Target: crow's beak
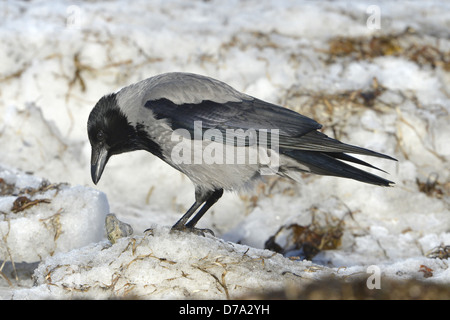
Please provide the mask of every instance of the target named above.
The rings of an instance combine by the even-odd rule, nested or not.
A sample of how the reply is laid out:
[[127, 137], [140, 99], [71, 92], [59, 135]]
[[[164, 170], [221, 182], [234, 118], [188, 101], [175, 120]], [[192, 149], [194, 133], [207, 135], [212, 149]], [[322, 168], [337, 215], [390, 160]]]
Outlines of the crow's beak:
[[109, 158], [108, 151], [105, 147], [100, 147], [94, 148], [93, 146], [92, 150], [91, 159], [91, 174], [94, 184], [98, 184], [97, 183], [100, 179], [107, 162]]

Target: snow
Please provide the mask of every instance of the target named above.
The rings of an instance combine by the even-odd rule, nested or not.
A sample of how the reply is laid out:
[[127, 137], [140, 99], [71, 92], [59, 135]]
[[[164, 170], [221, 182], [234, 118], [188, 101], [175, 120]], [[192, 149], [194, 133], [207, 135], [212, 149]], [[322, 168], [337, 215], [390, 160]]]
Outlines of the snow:
[[[225, 242], [207, 237], [199, 237], [192, 234], [170, 234], [169, 227], [154, 229], [144, 236], [120, 239], [115, 246], [111, 246], [106, 242], [101, 242], [72, 251], [69, 257], [64, 254], [57, 254], [40, 264], [35, 273], [40, 275], [37, 281], [43, 285], [15, 293], [17, 298], [27, 298], [31, 292], [44, 298], [55, 295], [64, 298], [83, 297], [83, 289], [89, 286], [90, 296], [101, 299], [129, 295], [135, 298], [164, 298], [169, 299], [192, 298], [218, 298], [237, 297], [247, 292], [249, 288], [264, 291], [277, 287], [292, 279], [293, 275], [285, 276], [276, 271], [282, 266], [287, 272], [291, 269], [306, 270], [311, 263], [286, 262], [280, 255], [273, 257], [273, 252], [260, 250], [248, 250], [248, 247]], [[241, 276], [245, 274], [245, 279]]]
[[[46, 1], [37, 0], [25, 2], [2, 2], [0, 37], [0, 297], [4, 299], [57, 299], [126, 297], [152, 299], [225, 299], [298, 287], [332, 277], [346, 281], [369, 278], [372, 265], [381, 270], [381, 278], [405, 281], [415, 278], [424, 284], [450, 284], [449, 257], [433, 258], [430, 251], [450, 245], [450, 40], [448, 36], [450, 3], [442, 1], [412, 2], [280, 1], [133, 1], [60, 1], [50, 4]], [[87, 116], [99, 97], [152, 75], [172, 71], [195, 72], [217, 78], [248, 94], [292, 108], [323, 123], [325, 134], [396, 157], [399, 162], [363, 158], [389, 173], [382, 176], [397, 183], [394, 187], [384, 188], [338, 178], [305, 175], [300, 183], [270, 177], [253, 191], [226, 194], [199, 222], [199, 227], [212, 229], [216, 237], [170, 232], [170, 228], [193, 203], [194, 191], [191, 181], [160, 160], [142, 151], [112, 157], [97, 187], [90, 179], [90, 148], [86, 131]], [[265, 242], [284, 225], [308, 226], [312, 232], [330, 226], [343, 232], [337, 246], [320, 252], [309, 261], [302, 258], [303, 250], [293, 249], [283, 255], [265, 249]], [[330, 51], [330, 41], [348, 38], [355, 50], [346, 54]], [[380, 6], [380, 30], [367, 27], [368, 6]], [[367, 40], [390, 35], [389, 41], [380, 44], [381, 55], [368, 50]], [[276, 238], [277, 244], [288, 246], [291, 235], [287, 229]], [[112, 219], [118, 235], [105, 232], [105, 220]], [[373, 104], [364, 102], [361, 93], [374, 94]]]
[[45, 181], [26, 174], [15, 172], [10, 170], [0, 169], [0, 177], [5, 185], [13, 189], [10, 195], [1, 196], [0, 209], [3, 214], [0, 221], [0, 234], [2, 238], [2, 246], [0, 250], [0, 257], [1, 261], [8, 260], [16, 262], [35, 262], [57, 252], [65, 252], [77, 247], [102, 240], [105, 216], [109, 211], [106, 195], [99, 191], [81, 186], [70, 187], [66, 185], [52, 185]]

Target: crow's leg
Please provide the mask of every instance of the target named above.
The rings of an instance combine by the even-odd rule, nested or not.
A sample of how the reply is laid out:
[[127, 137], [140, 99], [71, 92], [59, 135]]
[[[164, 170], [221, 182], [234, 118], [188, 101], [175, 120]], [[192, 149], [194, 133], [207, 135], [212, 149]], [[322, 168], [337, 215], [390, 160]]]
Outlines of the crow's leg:
[[212, 193], [208, 198], [203, 206], [195, 216], [187, 223], [186, 222], [186, 227], [191, 228], [193, 228], [196, 224], [207, 211], [208, 210], [222, 197], [223, 193], [223, 189], [219, 189], [212, 192]]
[[173, 225], [172, 229], [182, 229], [186, 224], [189, 219], [195, 212], [200, 206], [203, 202], [200, 202], [196, 200], [195, 202], [187, 212]]
[[[196, 190], [196, 201], [191, 207], [172, 228], [172, 230], [177, 230], [188, 231], [204, 235], [204, 232], [208, 232], [214, 235], [212, 231], [208, 229], [201, 229], [193, 228], [196, 224], [207, 211], [212, 206], [220, 199], [223, 194], [223, 189], [213, 190], [214, 191], [201, 192], [200, 190]], [[204, 204], [194, 217], [188, 222], [189, 219], [194, 213], [204, 202]]]

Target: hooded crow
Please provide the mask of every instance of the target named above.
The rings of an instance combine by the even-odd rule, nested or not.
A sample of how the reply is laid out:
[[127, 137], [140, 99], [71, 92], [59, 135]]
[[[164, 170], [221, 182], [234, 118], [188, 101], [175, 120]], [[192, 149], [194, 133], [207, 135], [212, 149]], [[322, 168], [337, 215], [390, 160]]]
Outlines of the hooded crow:
[[109, 158], [114, 155], [137, 150], [146, 150], [188, 176], [195, 185], [195, 202], [171, 229], [202, 232], [194, 227], [207, 210], [221, 198], [224, 190], [236, 190], [250, 186], [263, 175], [275, 174], [298, 180], [303, 172], [348, 178], [375, 185], [390, 186], [393, 182], [352, 166], [345, 162], [350, 162], [381, 170], [348, 154], [357, 154], [395, 160], [389, 156], [335, 140], [318, 131], [322, 126], [314, 120], [288, 109], [258, 99], [240, 92], [219, 80], [195, 74], [174, 72], [158, 75], [125, 87], [117, 92], [103, 96], [90, 113], [87, 125], [89, 138], [92, 149], [91, 162], [91, 172], [93, 183], [98, 184]]

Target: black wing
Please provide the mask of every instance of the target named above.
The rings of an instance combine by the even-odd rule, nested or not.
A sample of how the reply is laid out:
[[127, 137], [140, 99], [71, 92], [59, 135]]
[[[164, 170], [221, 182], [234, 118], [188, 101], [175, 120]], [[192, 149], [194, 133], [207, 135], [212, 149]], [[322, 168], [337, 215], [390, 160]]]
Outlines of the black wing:
[[222, 142], [236, 145], [236, 139], [227, 139], [227, 129], [255, 130], [257, 134], [263, 130], [273, 132], [273, 129], [278, 129], [278, 144], [280, 153], [293, 158], [307, 166], [311, 172], [326, 175], [333, 175], [350, 178], [369, 183], [387, 186], [394, 183], [344, 163], [338, 159], [355, 163], [383, 171], [366, 162], [351, 156], [345, 153], [353, 153], [395, 160], [389, 156], [363, 148], [343, 143], [337, 140], [333, 139], [318, 131], [322, 126], [314, 120], [288, 109], [256, 99], [221, 103], [205, 100], [196, 104], [183, 104], [179, 105], [167, 99], [162, 99], [146, 101], [145, 107], [151, 109], [157, 119], [166, 119], [173, 129], [187, 129], [194, 138], [195, 121], [201, 121], [203, 131], [210, 129], [219, 130], [225, 138]]
[[[279, 148], [287, 150], [298, 150], [337, 153], [347, 152], [391, 159], [391, 157], [366, 149], [346, 144], [331, 138], [318, 131], [322, 126], [314, 120], [288, 109], [256, 99], [221, 103], [205, 100], [197, 104], [183, 104], [179, 105], [167, 99], [162, 98], [157, 100], [150, 100], [145, 103], [145, 107], [151, 109], [157, 119], [166, 119], [173, 129], [187, 129], [194, 138], [194, 121], [201, 121], [203, 131], [210, 129], [217, 129], [225, 136], [227, 129], [240, 129], [245, 130], [254, 129], [258, 132], [263, 129], [273, 133], [273, 129], [278, 129]], [[225, 143], [233, 143], [231, 140]]]
[[178, 105], [167, 99], [162, 99], [146, 101], [145, 107], [151, 109], [157, 119], [166, 119], [173, 129], [186, 129], [192, 134], [194, 130], [194, 121], [201, 121], [203, 130], [214, 129], [218, 129], [222, 134], [226, 134], [226, 129], [231, 129], [235, 130], [239, 129], [246, 130], [253, 129], [257, 131], [278, 129], [280, 137], [298, 138], [314, 130], [320, 129], [322, 126], [314, 120], [299, 114], [291, 110], [256, 99], [250, 100], [243, 100], [239, 102], [229, 102], [221, 103], [205, 100], [197, 104], [184, 104]]

